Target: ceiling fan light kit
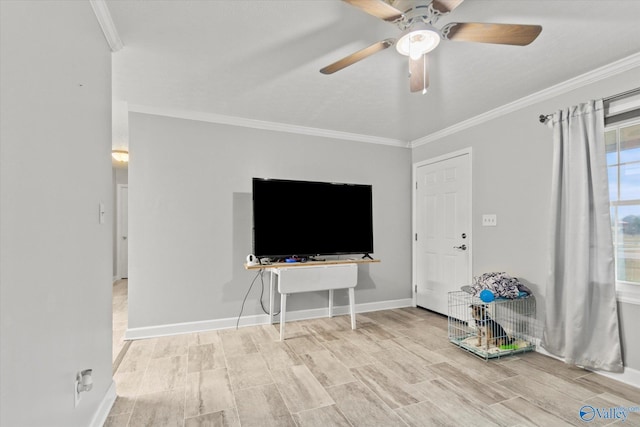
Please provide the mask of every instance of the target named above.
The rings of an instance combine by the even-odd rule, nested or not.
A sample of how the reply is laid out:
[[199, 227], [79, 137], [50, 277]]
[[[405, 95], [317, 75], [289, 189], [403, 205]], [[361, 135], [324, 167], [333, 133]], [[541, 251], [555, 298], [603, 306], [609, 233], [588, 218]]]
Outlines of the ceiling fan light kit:
[[433, 26], [420, 22], [418, 22], [404, 31], [396, 44], [396, 49], [401, 55], [408, 56], [415, 60], [435, 49], [439, 45], [441, 38], [439, 32]]
[[[409, 58], [409, 75], [411, 92], [420, 92], [425, 95], [429, 83], [427, 55], [439, 45], [441, 40], [473, 42], [520, 46], [526, 46], [535, 40], [543, 29], [540, 25], [533, 25], [480, 23], [463, 23], [453, 22], [446, 25], [440, 30], [434, 27], [439, 18], [450, 13], [461, 4], [464, 0], [427, 0], [416, 2], [407, 2], [403, 0], [342, 0], [383, 21], [394, 23], [402, 32], [398, 40], [388, 39], [375, 43], [359, 51], [345, 57], [321, 69], [322, 74], [331, 74], [345, 68], [395, 44], [397, 52]], [[397, 9], [403, 5], [407, 7], [404, 11]]]

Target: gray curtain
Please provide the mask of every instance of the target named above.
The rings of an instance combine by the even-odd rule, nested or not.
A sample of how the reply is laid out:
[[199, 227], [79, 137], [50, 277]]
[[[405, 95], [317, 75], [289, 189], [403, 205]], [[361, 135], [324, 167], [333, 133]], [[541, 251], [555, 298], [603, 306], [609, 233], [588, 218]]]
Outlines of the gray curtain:
[[614, 253], [609, 205], [608, 182], [605, 149], [603, 100], [597, 100], [562, 110], [554, 114], [551, 121], [554, 145], [551, 214], [550, 267], [546, 291], [546, 316], [541, 346], [552, 354], [564, 358], [565, 362], [590, 369], [623, 372], [615, 288]]

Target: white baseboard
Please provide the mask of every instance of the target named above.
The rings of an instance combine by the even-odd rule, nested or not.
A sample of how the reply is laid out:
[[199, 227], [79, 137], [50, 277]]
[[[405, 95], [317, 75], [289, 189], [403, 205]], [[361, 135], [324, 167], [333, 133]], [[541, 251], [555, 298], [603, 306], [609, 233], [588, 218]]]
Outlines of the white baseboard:
[[[640, 389], [640, 370], [634, 369], [635, 368], [624, 367], [624, 371], [621, 373], [615, 373], [604, 371], [593, 370], [589, 370], [589, 371], [621, 382], [632, 386]], [[563, 358], [556, 356], [546, 351], [540, 344], [539, 338], [536, 347], [536, 351], [540, 353], [550, 357], [564, 362]]]
[[[378, 302], [355, 304], [355, 309], [356, 313], [361, 313], [400, 308], [413, 307], [413, 298], [404, 298], [406, 299], [390, 300]], [[347, 308], [345, 308], [345, 314], [349, 313], [348, 312], [348, 306], [342, 306]]]
[[113, 379], [109, 388], [105, 394], [97, 410], [94, 415], [90, 425], [90, 427], [102, 427], [104, 424], [112, 407], [115, 402], [117, 396], [116, 391], [116, 385]]
[[[131, 340], [149, 338], [172, 335], [188, 333], [235, 328], [238, 318], [224, 318], [203, 321], [179, 323], [137, 328], [129, 328], [125, 333], [125, 340]], [[356, 313], [362, 313], [390, 309], [408, 307], [412, 307], [412, 298], [391, 300], [369, 303], [356, 304], [355, 309]], [[303, 320], [324, 317], [328, 317], [328, 308], [319, 308], [317, 309], [287, 311], [287, 321]], [[265, 314], [241, 317], [238, 326], [240, 327], [260, 325], [269, 323], [269, 316]], [[343, 306], [334, 306], [334, 315], [343, 315], [349, 313], [349, 305]]]
[[[125, 333], [124, 340], [130, 340], [143, 339], [150, 338], [188, 333], [235, 328], [238, 321], [237, 318], [223, 318], [203, 321], [189, 322], [162, 325], [134, 328], [128, 328]], [[268, 315], [241, 316], [238, 326], [248, 326], [264, 324], [268, 324]]]
[[637, 388], [640, 388], [640, 370], [635, 369], [627, 367], [625, 367], [623, 373], [615, 373], [600, 371], [592, 371], [595, 373], [619, 381]]

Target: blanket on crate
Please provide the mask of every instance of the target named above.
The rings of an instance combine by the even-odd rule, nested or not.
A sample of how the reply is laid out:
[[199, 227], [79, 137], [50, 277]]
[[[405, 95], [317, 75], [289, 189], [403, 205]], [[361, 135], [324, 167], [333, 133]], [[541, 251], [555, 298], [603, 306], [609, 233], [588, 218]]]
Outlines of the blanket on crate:
[[504, 298], [513, 299], [525, 297], [531, 295], [531, 291], [516, 278], [509, 275], [505, 272], [489, 272], [473, 278], [473, 286], [471, 286], [471, 292], [474, 296], [478, 297], [481, 291], [485, 289], [492, 291], [497, 298]]

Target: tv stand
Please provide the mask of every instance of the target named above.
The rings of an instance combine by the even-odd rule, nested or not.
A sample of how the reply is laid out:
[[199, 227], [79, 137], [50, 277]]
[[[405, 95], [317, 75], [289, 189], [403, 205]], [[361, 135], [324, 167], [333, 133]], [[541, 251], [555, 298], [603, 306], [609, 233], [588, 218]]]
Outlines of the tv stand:
[[367, 259], [372, 260], [374, 259], [370, 256], [371, 255], [367, 253], [363, 255], [362, 258], [363, 259]]
[[380, 262], [380, 260], [370, 259], [353, 259], [349, 260], [311, 261], [304, 263], [277, 263], [266, 265], [256, 265], [250, 266], [245, 263], [245, 269], [250, 270], [266, 269], [270, 271], [270, 278], [269, 323], [273, 324], [274, 314], [275, 282], [278, 286], [278, 291], [281, 295], [280, 320], [280, 341], [285, 340], [286, 307], [287, 295], [295, 293], [322, 291], [329, 290], [329, 300], [328, 311], [329, 317], [333, 317], [333, 292], [337, 289], [348, 289], [351, 320], [351, 328], [356, 330], [355, 300], [354, 288], [357, 284], [357, 264], [372, 263]]

